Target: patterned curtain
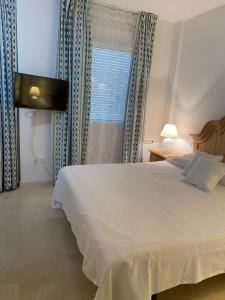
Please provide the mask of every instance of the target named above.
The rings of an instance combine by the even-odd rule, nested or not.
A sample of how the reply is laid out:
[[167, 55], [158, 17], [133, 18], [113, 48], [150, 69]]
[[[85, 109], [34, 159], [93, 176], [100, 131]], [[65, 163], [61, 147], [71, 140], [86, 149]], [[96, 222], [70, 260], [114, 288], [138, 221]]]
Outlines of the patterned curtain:
[[17, 125], [14, 106], [14, 73], [17, 69], [17, 52], [16, 29], [16, 0], [0, 0], [0, 111], [1, 115], [0, 120], [0, 136], [1, 158], [1, 163], [0, 172], [2, 189], [6, 190], [15, 189], [18, 184], [18, 173], [17, 138]]
[[143, 136], [144, 120], [147, 89], [151, 65], [155, 31], [156, 23], [158, 18], [156, 15], [147, 13], [140, 13], [139, 21], [136, 38], [131, 74], [128, 97], [126, 114], [124, 138], [123, 153], [123, 162], [138, 162], [142, 160], [142, 152]]
[[54, 181], [56, 181], [58, 171], [63, 167], [69, 165], [84, 164], [86, 159], [88, 132], [90, 114], [91, 98], [91, 70], [92, 60], [91, 37], [90, 14], [90, 7], [89, 0], [61, 0], [60, 13], [60, 21], [57, 66], [57, 77], [61, 79], [68, 80], [70, 88], [68, 106], [66, 113], [55, 113], [54, 120]]

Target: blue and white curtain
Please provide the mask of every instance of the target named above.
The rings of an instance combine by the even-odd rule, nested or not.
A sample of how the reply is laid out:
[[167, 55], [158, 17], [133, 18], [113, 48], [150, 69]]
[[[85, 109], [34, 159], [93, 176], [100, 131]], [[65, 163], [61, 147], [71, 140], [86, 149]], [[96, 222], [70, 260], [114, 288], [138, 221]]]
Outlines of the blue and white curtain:
[[0, 167], [1, 189], [6, 190], [16, 189], [18, 183], [18, 171], [17, 140], [17, 125], [14, 106], [14, 75], [17, 68], [17, 50], [16, 27], [16, 0], [0, 0], [0, 114], [1, 112], [0, 121], [0, 144], [1, 158], [0, 156], [1, 163]]
[[124, 136], [123, 157], [123, 162], [138, 162], [142, 160], [142, 155], [143, 135], [147, 90], [151, 66], [153, 49], [156, 23], [158, 18], [155, 14], [144, 13], [140, 13], [138, 26], [134, 50], [131, 74], [128, 97], [127, 104]]
[[90, 4], [88, 0], [61, 0], [60, 13], [60, 20], [57, 69], [57, 77], [61, 79], [68, 80], [70, 86], [68, 107], [66, 113], [55, 113], [54, 122], [54, 181], [56, 180], [58, 172], [61, 168], [67, 165], [84, 164], [86, 160], [87, 145], [91, 99], [91, 68], [92, 62], [91, 39], [90, 12]]
[[[151, 64], [154, 39], [155, 28], [157, 16], [147, 13], [135, 14], [120, 12], [119, 20], [128, 27], [128, 31], [130, 38], [128, 38], [129, 46], [127, 51], [127, 39], [121, 38], [121, 34], [112, 35], [112, 26], [106, 26], [106, 21], [105, 13], [107, 10], [107, 20], [109, 17], [111, 24], [115, 17], [118, 19], [118, 10], [105, 8], [100, 5], [90, 5], [89, 0], [61, 0], [60, 15], [57, 74], [58, 78], [68, 80], [70, 87], [68, 107], [67, 112], [63, 113], [56, 113], [54, 119], [54, 181], [56, 180], [58, 172], [61, 168], [68, 165], [83, 164], [90, 161], [89, 156], [87, 160], [88, 136], [90, 145], [90, 135], [93, 131], [90, 125], [92, 72], [92, 37], [91, 33], [93, 30], [93, 37], [94, 47], [114, 50], [118, 50], [118, 45], [120, 46], [119, 50], [132, 53], [132, 63], [127, 102], [126, 109], [126, 115], [122, 130], [122, 151], [120, 162], [135, 162], [140, 161], [142, 145], [145, 105], [147, 89]], [[134, 43], [131, 41], [134, 34]], [[97, 26], [100, 22], [102, 27]], [[126, 47], [124, 51], [124, 47], [124, 40]]]

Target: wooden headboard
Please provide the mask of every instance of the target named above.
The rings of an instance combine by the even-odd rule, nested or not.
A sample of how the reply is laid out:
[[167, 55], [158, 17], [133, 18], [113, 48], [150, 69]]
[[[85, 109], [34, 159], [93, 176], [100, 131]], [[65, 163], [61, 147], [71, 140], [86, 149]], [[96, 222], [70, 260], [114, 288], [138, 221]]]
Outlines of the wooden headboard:
[[203, 127], [202, 131], [198, 134], [191, 134], [192, 137], [194, 141], [194, 150], [200, 150], [205, 152], [209, 154], [219, 155], [223, 155], [224, 159], [223, 161], [225, 162], [225, 117], [221, 118], [223, 119], [217, 121], [215, 120], [210, 121]]

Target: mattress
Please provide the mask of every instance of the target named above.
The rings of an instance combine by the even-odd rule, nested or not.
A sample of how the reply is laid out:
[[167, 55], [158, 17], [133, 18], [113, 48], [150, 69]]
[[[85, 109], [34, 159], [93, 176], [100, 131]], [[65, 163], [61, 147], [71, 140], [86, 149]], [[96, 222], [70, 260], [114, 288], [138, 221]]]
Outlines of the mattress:
[[207, 193], [192, 186], [182, 182], [182, 170], [164, 161], [154, 163], [72, 166], [61, 169], [56, 183], [52, 205], [55, 208], [62, 208], [65, 212], [72, 229], [77, 239], [79, 249], [83, 255], [83, 271], [88, 278], [99, 287], [94, 300], [151, 300], [151, 295], [182, 284], [197, 283], [205, 279], [225, 272], [225, 187], [218, 185], [212, 193]]

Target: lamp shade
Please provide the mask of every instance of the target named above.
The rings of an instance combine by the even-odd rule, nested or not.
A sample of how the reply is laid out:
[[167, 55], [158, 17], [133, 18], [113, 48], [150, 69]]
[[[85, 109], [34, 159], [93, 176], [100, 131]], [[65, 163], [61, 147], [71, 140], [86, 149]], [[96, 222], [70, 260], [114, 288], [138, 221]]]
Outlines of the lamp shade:
[[163, 129], [161, 133], [161, 136], [167, 138], [176, 138], [178, 137], [178, 133], [177, 128], [175, 124], [166, 124]]

